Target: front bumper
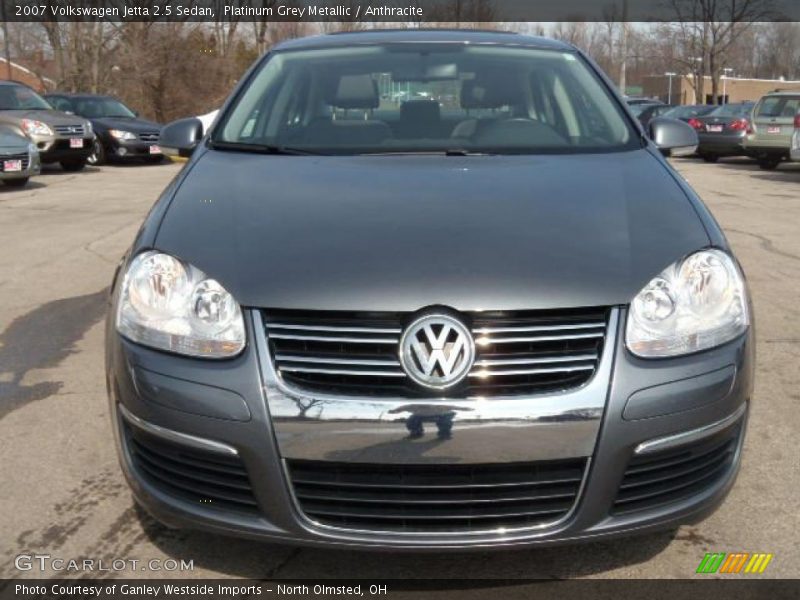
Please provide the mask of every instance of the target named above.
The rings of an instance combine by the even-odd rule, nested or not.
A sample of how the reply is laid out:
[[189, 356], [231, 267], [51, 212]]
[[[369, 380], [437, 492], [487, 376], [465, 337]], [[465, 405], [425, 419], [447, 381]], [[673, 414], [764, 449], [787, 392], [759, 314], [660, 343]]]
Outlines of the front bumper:
[[3, 170], [2, 161], [9, 159], [14, 160], [21, 159], [20, 154], [10, 153], [4, 155], [0, 155], [0, 180], [6, 180], [32, 177], [39, 174], [41, 170], [41, 162], [37, 152], [29, 152], [28, 155], [27, 165], [20, 171], [11, 171], [7, 172]]
[[[107, 135], [103, 141], [105, 145], [107, 156], [111, 159], [116, 161], [137, 160], [153, 158], [154, 159], [163, 157], [163, 154], [157, 142], [146, 142], [139, 140], [120, 140]], [[157, 152], [153, 152], [151, 148], [157, 149]]]
[[[533, 418], [521, 425], [519, 414], [497, 412], [484, 438], [476, 426], [460, 428], [456, 418], [452, 439], [432, 443], [406, 438], [404, 426], [368, 421], [362, 429], [356, 420], [346, 419], [323, 423], [312, 418], [294, 420], [295, 435], [271, 411], [279, 398], [302, 401], [276, 386], [270, 372], [270, 361], [260, 340], [257, 312], [249, 315], [248, 326], [249, 343], [242, 355], [227, 361], [204, 362], [148, 350], [122, 339], [109, 322], [107, 345], [108, 381], [115, 433], [122, 467], [139, 503], [162, 521], [172, 526], [203, 529], [220, 533], [290, 543], [390, 549], [458, 549], [508, 547], [575, 542], [671, 527], [703, 518], [718, 506], [730, 490], [737, 473], [752, 386], [753, 348], [752, 331], [723, 346], [694, 356], [644, 362], [626, 352], [619, 333], [625, 320], [625, 309], [619, 309], [609, 325], [612, 330], [603, 365], [587, 387], [600, 410], [581, 419], [553, 417], [551, 406], [566, 397], [562, 394], [515, 400]], [[306, 517], [295, 498], [286, 468], [287, 459], [323, 458], [359, 462], [359, 448], [363, 462], [382, 456], [387, 464], [410, 459], [442, 465], [467, 461], [498, 463], [584, 457], [587, 465], [575, 505], [564, 518], [541, 527], [508, 531], [447, 532], [418, 534], [362, 531], [322, 525]], [[178, 444], [200, 445], [226, 456], [233, 452], [245, 467], [257, 506], [254, 513], [237, 512], [179, 498], [135, 466], [127, 432], [144, 429]], [[643, 451], [686, 447], [711, 435], [729, 435], [735, 451], [715, 480], [676, 499], [629, 512], [615, 509], [628, 466]], [[327, 441], [305, 456], [299, 440], [308, 441], [315, 435]], [[553, 432], [563, 431], [560, 443], [554, 442]], [[338, 452], [326, 445], [336, 438]], [[491, 437], [492, 428], [498, 428], [502, 435]]]
[[39, 152], [40, 158], [42, 163], [52, 163], [61, 161], [78, 160], [85, 160], [91, 153], [94, 141], [94, 136], [84, 136], [76, 139], [82, 139], [82, 148], [72, 148], [70, 145], [70, 137], [51, 136], [43, 137], [32, 137], [33, 141], [36, 145]]

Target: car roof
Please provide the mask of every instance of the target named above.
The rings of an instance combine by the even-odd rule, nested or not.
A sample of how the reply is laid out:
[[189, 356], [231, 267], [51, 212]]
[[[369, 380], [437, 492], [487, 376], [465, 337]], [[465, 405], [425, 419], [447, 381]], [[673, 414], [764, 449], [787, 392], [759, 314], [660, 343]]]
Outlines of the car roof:
[[388, 43], [407, 43], [418, 42], [478, 44], [487, 44], [531, 47], [564, 50], [573, 50], [572, 45], [556, 40], [542, 37], [523, 35], [512, 32], [488, 30], [444, 29], [421, 28], [419, 29], [377, 29], [354, 32], [346, 32], [297, 38], [280, 43], [273, 48], [277, 51], [304, 49], [310, 49]]
[[777, 90], [775, 91], [769, 92], [764, 95], [764, 97], [777, 96], [800, 96], [800, 90]]

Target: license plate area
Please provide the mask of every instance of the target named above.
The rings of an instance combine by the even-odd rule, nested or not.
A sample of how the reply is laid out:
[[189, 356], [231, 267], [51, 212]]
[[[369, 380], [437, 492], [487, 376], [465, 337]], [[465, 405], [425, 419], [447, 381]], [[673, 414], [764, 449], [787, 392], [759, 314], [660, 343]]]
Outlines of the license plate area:
[[162, 152], [161, 148], [157, 145], [152, 145], [150, 146], [149, 147], [149, 153], [152, 155], [158, 155], [162, 154]]
[[3, 160], [3, 172], [18, 172], [22, 171], [22, 160]]
[[767, 129], [767, 133], [770, 134], [780, 134], [781, 132], [781, 127], [779, 126], [768, 126]]
[[723, 126], [721, 125], [708, 125], [707, 127], [707, 131], [714, 133], [719, 133], [723, 131]]
[[84, 146], [84, 140], [81, 138], [70, 138], [70, 148], [83, 148]]

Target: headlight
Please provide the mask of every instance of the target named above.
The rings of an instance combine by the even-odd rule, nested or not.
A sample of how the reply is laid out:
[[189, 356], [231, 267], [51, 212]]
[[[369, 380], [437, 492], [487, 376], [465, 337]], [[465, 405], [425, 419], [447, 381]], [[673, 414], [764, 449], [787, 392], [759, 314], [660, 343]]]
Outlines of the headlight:
[[746, 290], [743, 277], [733, 259], [722, 251], [711, 249], [698, 252], [671, 266], [649, 282], [632, 301], [627, 321], [626, 344], [632, 353], [646, 358], [676, 356], [715, 347], [742, 334], [749, 324]]
[[46, 124], [40, 121], [31, 119], [21, 119], [21, 130], [28, 135], [38, 135], [49, 136], [53, 135], [52, 129]]
[[128, 131], [114, 129], [110, 129], [109, 132], [114, 138], [121, 140], [135, 140], [137, 136], [133, 133]]
[[129, 267], [122, 283], [116, 320], [117, 331], [131, 340], [155, 348], [193, 356], [208, 358], [226, 358], [238, 354], [245, 346], [245, 330], [241, 309], [235, 299], [215, 280], [209, 278], [199, 270], [169, 255], [154, 251], [147, 251], [135, 257]]

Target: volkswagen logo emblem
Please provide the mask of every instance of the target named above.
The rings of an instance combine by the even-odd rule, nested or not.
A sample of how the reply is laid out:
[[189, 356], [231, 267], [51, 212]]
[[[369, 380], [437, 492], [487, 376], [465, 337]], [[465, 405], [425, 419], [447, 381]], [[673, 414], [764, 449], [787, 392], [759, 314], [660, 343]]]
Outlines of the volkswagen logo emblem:
[[453, 386], [465, 378], [472, 366], [475, 355], [474, 341], [469, 330], [462, 322], [450, 316], [442, 314], [429, 314], [419, 318], [407, 327], [400, 341], [400, 362], [407, 375], [415, 382], [425, 387], [440, 390]]

